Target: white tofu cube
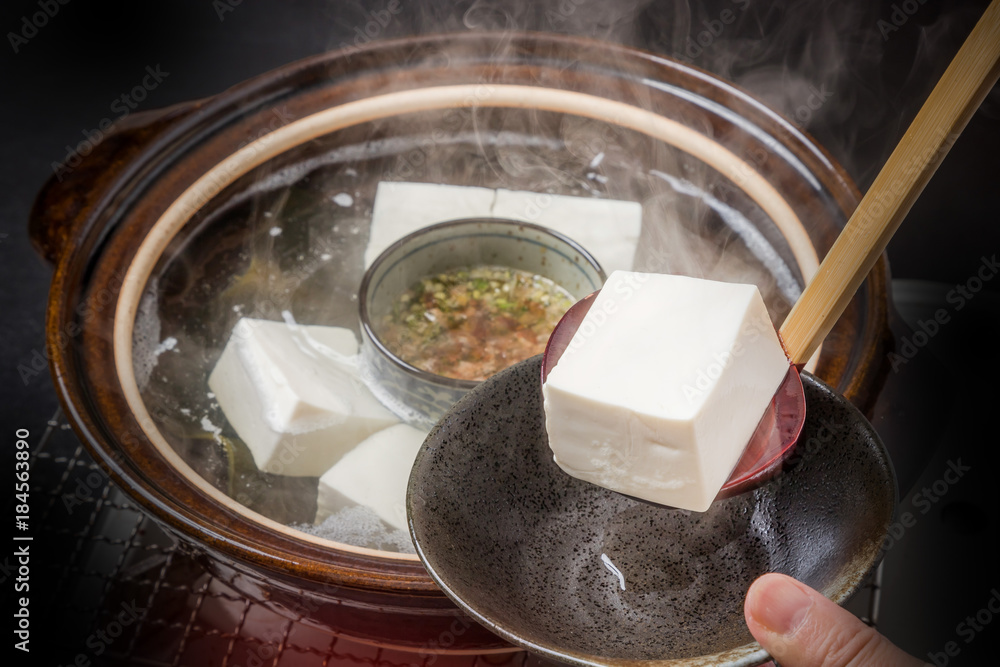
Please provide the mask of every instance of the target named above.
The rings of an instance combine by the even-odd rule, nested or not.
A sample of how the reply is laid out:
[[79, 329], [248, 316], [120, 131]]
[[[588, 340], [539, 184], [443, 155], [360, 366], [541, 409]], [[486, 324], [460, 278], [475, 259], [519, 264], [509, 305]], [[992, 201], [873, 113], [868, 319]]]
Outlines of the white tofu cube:
[[373, 207], [369, 238], [364, 257], [365, 268], [369, 267], [378, 256], [395, 241], [421, 228], [444, 221], [489, 216], [496, 194], [493, 189], [478, 187], [437, 184], [397, 182], [380, 182], [377, 186]]
[[348, 451], [371, 434], [399, 421], [374, 397], [360, 379], [357, 354], [358, 344], [352, 331], [337, 327], [291, 325], [281, 322], [243, 318], [237, 324], [209, 379], [209, 385], [231, 425], [250, 450], [259, 469], [266, 472], [295, 476], [319, 476]]
[[532, 192], [499, 189], [492, 216], [528, 222], [554, 230], [574, 240], [595, 257], [607, 274], [620, 270], [632, 270], [642, 224], [642, 205], [636, 202], [573, 196], [543, 194]]
[[443, 221], [474, 217], [503, 218], [532, 223], [552, 229], [573, 239], [594, 256], [608, 274], [615, 270], [632, 268], [642, 224], [642, 205], [636, 202], [476, 187], [420, 183], [380, 182], [377, 187], [373, 208], [369, 239], [364, 258], [366, 268], [390, 245], [398, 239], [423, 227]]
[[556, 366], [550, 372], [543, 388], [545, 415], [550, 447], [559, 466], [572, 476], [638, 498], [689, 510], [706, 511], [732, 471], [790, 366], [756, 286], [725, 283], [669, 275], [615, 272], [608, 280]]
[[315, 524], [321, 523], [326, 517], [350, 505], [364, 505], [371, 509], [392, 528], [407, 530], [405, 499], [408, 480], [414, 459], [428, 433], [405, 424], [399, 424], [373, 434], [343, 457], [320, 478]]

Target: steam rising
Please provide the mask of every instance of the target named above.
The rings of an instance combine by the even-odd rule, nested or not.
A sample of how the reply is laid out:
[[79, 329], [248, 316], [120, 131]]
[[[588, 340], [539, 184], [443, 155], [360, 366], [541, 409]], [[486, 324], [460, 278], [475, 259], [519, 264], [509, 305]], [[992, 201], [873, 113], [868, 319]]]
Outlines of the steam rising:
[[[207, 377], [239, 317], [279, 318], [287, 310], [301, 323], [343, 326], [358, 332], [357, 297], [375, 188], [380, 180], [445, 183], [643, 202], [644, 228], [635, 268], [759, 284], [775, 323], [780, 322], [799, 293], [802, 276], [789, 258], [761, 228], [760, 214], [693, 158], [639, 134], [584, 119], [537, 111], [488, 108], [419, 114], [365, 124], [317, 141], [295, 159], [264, 166], [207, 214], [188, 239], [175, 245], [146, 294], [136, 325], [136, 365], [145, 399], [166, 437], [207, 479], [249, 507], [285, 523], [309, 523], [315, 511], [316, 478], [289, 479], [258, 472], [207, 389]], [[346, 57], [369, 42], [411, 34], [478, 31], [541, 31], [585, 36], [671, 55], [737, 84], [816, 137], [863, 184], [871, 178], [943, 67], [951, 44], [961, 40], [979, 13], [965, 8], [940, 18], [929, 2], [886, 39], [876, 26], [887, 14], [878, 4], [821, 2], [769, 3], [735, 0], [694, 3], [672, 0], [517, 0], [343, 2], [330, 2], [330, 19], [341, 28], [329, 47], [345, 49]], [[878, 66], [904, 49], [913, 61], [910, 77], [883, 82]], [[152, 354], [170, 336], [185, 354]], [[892, 101], [906, 87], [920, 90], [906, 106]], [[199, 425], [206, 420], [222, 429], [208, 434]], [[443, 127], [447, 136], [430, 143], [426, 138]], [[433, 56], [447, 62], [448, 50]]]
[[[387, 26], [371, 26], [372, 11], [379, 9], [379, 1], [338, 2], [330, 4], [330, 19], [348, 39], [331, 39], [330, 48], [356, 47], [376, 40], [410, 35], [474, 31], [536, 31], [589, 37], [652, 51], [695, 65], [739, 86], [815, 136], [865, 189], [987, 4], [981, 0], [835, 3], [819, 0], [774, 3], [755, 0], [520, 0], [467, 0], [451, 3], [428, 0], [398, 0], [400, 9]], [[1000, 92], [994, 91], [982, 112], [1000, 116]]]

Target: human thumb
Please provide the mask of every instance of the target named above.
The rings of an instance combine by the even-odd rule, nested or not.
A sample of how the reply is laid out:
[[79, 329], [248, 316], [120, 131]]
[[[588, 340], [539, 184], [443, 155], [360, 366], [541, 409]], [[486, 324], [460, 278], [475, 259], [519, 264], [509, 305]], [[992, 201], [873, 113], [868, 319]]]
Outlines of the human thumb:
[[915, 667], [925, 664], [902, 651], [873, 629], [821, 594], [785, 575], [772, 573], [761, 576], [750, 587], [744, 605], [744, 613], [749, 630], [765, 650], [784, 667]]

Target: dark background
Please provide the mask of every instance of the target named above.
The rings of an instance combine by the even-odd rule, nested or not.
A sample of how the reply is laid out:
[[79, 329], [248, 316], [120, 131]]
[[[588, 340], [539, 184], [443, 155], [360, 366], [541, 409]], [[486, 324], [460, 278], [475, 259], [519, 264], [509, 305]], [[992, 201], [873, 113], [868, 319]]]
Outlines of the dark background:
[[[40, 12], [38, 2], [4, 2], [0, 21], [0, 265], [0, 412], [5, 453], [17, 427], [39, 435], [58, 404], [49, 381], [24, 382], [16, 369], [44, 348], [43, 321], [50, 269], [31, 251], [25, 223], [33, 197], [68, 151], [104, 119], [120, 115], [111, 103], [141, 81], [148, 65], [169, 74], [137, 108], [149, 109], [207, 96], [277, 66], [348, 43], [371, 9], [383, 9], [386, 2], [295, 1], [111, 2], [71, 0], [14, 51], [8, 34], [23, 32], [23, 17]], [[842, 163], [864, 191], [987, 3], [976, 1], [891, 3], [870, 1], [764, 3], [752, 0], [687, 3], [653, 0], [614, 3], [579, 0], [570, 14], [558, 13], [560, 2], [436, 2], [400, 0], [403, 11], [379, 38], [434, 31], [525, 28], [591, 35], [682, 57], [743, 86], [802, 125]], [[879, 627], [901, 646], [925, 658], [955, 640], [962, 651], [949, 664], [995, 664], [1000, 635], [1000, 615], [966, 643], [956, 626], [982, 608], [1000, 584], [997, 548], [997, 393], [992, 379], [1000, 369], [996, 351], [1000, 282], [990, 283], [909, 363], [890, 376], [887, 394], [873, 420], [893, 452], [919, 452], [900, 462], [902, 509], [915, 509], [914, 494], [941, 477], [950, 460], [972, 467], [888, 553]], [[903, 334], [936, 309], [948, 306], [943, 295], [958, 282], [964, 284], [1000, 247], [1000, 91], [994, 88], [890, 245], [889, 254]], [[740, 19], [700, 51], [687, 47], [725, 9], [739, 8]], [[830, 91], [829, 101], [812, 113], [796, 115], [812, 90]]]

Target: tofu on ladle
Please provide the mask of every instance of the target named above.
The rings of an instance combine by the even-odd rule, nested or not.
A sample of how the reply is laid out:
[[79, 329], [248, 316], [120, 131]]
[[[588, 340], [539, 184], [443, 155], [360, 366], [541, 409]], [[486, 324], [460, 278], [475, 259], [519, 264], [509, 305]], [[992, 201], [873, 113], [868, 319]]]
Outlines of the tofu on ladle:
[[707, 510], [739, 460], [753, 432], [788, 371], [789, 363], [757, 287], [670, 275], [615, 271], [609, 278], [543, 386], [546, 429], [556, 463], [569, 475], [621, 493], [665, 505], [696, 511]]

